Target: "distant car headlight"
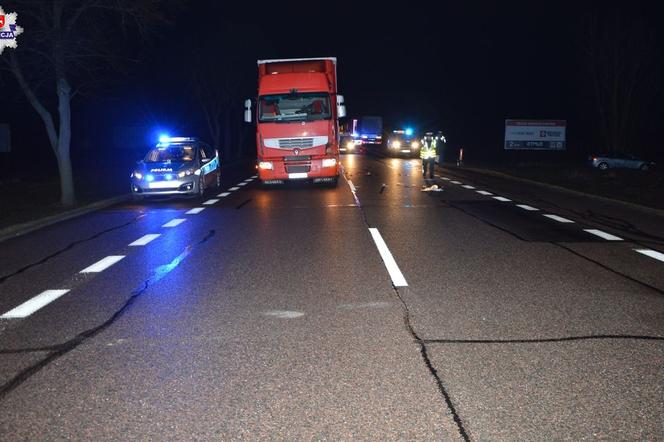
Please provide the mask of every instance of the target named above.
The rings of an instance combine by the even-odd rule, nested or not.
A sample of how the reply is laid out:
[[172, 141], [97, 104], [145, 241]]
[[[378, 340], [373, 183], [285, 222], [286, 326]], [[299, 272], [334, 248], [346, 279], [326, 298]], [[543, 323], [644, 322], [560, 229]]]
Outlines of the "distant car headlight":
[[336, 160], [337, 159], [333, 158], [322, 159], [322, 167], [324, 168], [328, 167], [332, 167], [336, 165]]
[[134, 171], [133, 173], [133, 177], [139, 180], [141, 180], [143, 179], [143, 175], [142, 173], [138, 171]]
[[415, 141], [414, 140], [411, 144], [411, 147], [415, 149], [419, 148], [420, 146], [419, 142]]
[[260, 161], [258, 167], [260, 168], [258, 169], [267, 170], [272, 170], [273, 168], [273, 164], [272, 162]]
[[354, 141], [349, 141], [348, 143], [347, 141], [346, 148], [349, 150], [353, 150], [355, 146], [355, 145]]
[[178, 173], [178, 177], [181, 178], [194, 174], [194, 170], [192, 169], [188, 169]]
[[396, 140], [392, 142], [391, 147], [395, 149], [399, 149], [401, 146], [401, 142], [397, 140]]

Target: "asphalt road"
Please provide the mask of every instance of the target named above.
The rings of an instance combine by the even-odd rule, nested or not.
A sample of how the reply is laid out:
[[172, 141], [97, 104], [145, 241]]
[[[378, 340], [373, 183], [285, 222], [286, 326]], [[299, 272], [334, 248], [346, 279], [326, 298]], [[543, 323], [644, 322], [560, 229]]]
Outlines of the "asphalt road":
[[343, 156], [345, 176], [336, 188], [295, 185], [263, 189], [248, 170], [224, 171], [224, 188], [203, 200], [155, 201], [119, 205], [0, 243], [0, 438], [4, 440], [217, 440], [221, 439], [524, 440], [662, 440], [664, 431], [664, 254], [664, 217], [603, 201], [457, 170], [442, 170], [435, 181], [443, 191], [423, 192], [418, 160]]

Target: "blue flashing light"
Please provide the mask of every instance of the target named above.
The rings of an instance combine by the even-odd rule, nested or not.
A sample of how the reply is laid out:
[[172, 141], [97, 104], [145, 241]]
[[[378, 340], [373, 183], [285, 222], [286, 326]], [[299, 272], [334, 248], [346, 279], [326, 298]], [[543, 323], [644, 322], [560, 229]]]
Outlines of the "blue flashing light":
[[170, 137], [166, 134], [161, 134], [159, 137], [159, 142], [162, 143], [168, 143], [170, 141]]
[[405, 133], [408, 137], [409, 136], [413, 135], [413, 129], [409, 127], [405, 129]]
[[150, 182], [154, 181], [154, 176], [150, 174], [149, 174], [145, 176], [145, 180], [148, 182]]
[[166, 174], [165, 177], [166, 180], [171, 180], [173, 179], [173, 175], [169, 174]]

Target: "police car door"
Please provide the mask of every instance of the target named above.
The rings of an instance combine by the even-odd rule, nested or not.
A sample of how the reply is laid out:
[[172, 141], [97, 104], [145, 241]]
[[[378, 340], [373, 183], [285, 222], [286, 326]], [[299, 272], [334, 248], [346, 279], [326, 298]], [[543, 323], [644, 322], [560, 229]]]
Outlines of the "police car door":
[[200, 144], [199, 149], [200, 149], [201, 165], [201, 173], [203, 173], [205, 178], [206, 185], [214, 184], [216, 178], [215, 173], [217, 168], [218, 160], [215, 158], [215, 154], [209, 146], [205, 144]]

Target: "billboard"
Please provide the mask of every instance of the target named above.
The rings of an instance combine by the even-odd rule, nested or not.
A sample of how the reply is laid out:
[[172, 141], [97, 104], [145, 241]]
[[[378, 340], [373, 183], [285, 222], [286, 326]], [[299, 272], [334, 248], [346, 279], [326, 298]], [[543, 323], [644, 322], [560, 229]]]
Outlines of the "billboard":
[[508, 150], [566, 150], [566, 120], [523, 120], [507, 119], [505, 122], [505, 133], [504, 148]]

